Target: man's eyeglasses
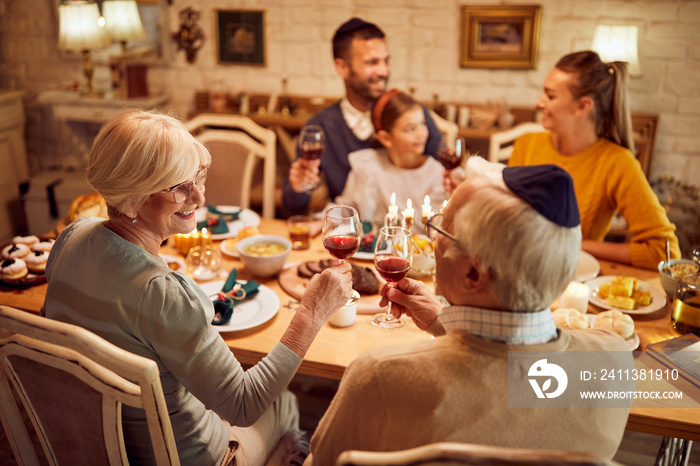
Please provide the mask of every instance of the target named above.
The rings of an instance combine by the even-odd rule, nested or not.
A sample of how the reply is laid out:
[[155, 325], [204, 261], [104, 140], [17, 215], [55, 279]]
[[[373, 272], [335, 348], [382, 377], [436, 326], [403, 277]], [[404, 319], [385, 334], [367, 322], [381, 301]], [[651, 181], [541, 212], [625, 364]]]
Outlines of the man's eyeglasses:
[[205, 190], [204, 186], [208, 172], [209, 166], [206, 166], [198, 171], [193, 180], [183, 182], [170, 188], [163, 190], [163, 192], [172, 194], [174, 203], [183, 204], [191, 195], [195, 184], [200, 191]]
[[428, 219], [427, 224], [427, 232], [428, 236], [431, 240], [436, 241], [439, 233], [452, 240], [458, 242], [457, 238], [444, 230], [441, 227], [444, 215], [442, 214], [436, 214]]

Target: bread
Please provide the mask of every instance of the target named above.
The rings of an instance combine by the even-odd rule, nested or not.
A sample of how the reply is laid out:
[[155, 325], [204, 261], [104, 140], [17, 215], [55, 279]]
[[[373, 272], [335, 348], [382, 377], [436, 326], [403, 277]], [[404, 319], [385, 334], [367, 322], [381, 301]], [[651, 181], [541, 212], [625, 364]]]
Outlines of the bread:
[[31, 247], [35, 243], [39, 242], [39, 238], [37, 236], [33, 235], [28, 235], [30, 236], [16, 236], [12, 239], [12, 243], [20, 244], [24, 244]]
[[3, 248], [2, 253], [2, 259], [21, 259], [27, 256], [31, 251], [29, 247], [25, 244], [19, 243], [13, 243]]
[[572, 330], [585, 329], [590, 328], [590, 322], [586, 315], [581, 313], [580, 311], [574, 308], [560, 308], [552, 312], [556, 326], [560, 328]]
[[608, 330], [619, 335], [625, 339], [627, 339], [633, 336], [635, 327], [634, 322], [630, 316], [618, 310], [608, 310], [600, 313], [596, 316], [593, 327]]
[[0, 275], [3, 280], [18, 280], [24, 278], [28, 273], [28, 269], [26, 264], [24, 260], [20, 259], [7, 259], [0, 262]]
[[49, 255], [49, 253], [45, 251], [34, 251], [24, 258], [27, 265], [28, 270], [34, 273], [44, 273]]
[[103, 197], [99, 193], [92, 191], [94, 192], [76, 197], [71, 204], [69, 210], [69, 221], [71, 222], [79, 218], [89, 216], [100, 217], [108, 219], [107, 206]]

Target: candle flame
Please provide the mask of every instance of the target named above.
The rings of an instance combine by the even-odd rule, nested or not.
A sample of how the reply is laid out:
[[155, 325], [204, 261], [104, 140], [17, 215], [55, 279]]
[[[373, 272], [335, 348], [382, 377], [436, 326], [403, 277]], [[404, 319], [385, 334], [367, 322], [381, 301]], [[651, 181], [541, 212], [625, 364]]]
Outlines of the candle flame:
[[429, 195], [426, 195], [424, 199], [424, 204], [426, 205], [430, 205], [430, 200]]
[[396, 204], [396, 197], [395, 192], [392, 192], [391, 197], [391, 204], [394, 205]]
[[207, 234], [207, 230], [206, 228], [202, 228], [201, 233], [203, 234], [201, 235], [205, 235]]
[[410, 198], [408, 199], [407, 200], [407, 208], [410, 209], [412, 208], [412, 202]]

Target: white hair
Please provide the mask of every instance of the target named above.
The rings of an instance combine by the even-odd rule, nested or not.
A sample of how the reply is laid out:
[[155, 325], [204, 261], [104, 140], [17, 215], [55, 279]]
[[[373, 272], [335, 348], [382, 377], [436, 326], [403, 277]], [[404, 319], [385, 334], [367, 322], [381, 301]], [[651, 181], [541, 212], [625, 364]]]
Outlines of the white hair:
[[103, 126], [95, 139], [89, 156], [87, 172], [87, 180], [98, 193], [103, 196], [108, 206], [122, 213], [137, 210], [150, 195], [192, 178], [201, 167], [209, 164], [211, 160], [208, 150], [190, 134], [181, 122], [174, 117], [154, 111], [131, 109], [121, 112]]
[[[475, 188], [468, 202], [454, 213], [454, 227], [459, 247], [478, 260], [493, 275], [493, 290], [498, 303], [506, 309], [517, 311], [536, 311], [548, 307], [564, 290], [574, 275], [580, 253], [581, 241], [581, 226], [571, 228], [560, 226], [548, 220], [506, 187], [501, 174], [497, 180], [493, 175], [503, 171], [492, 164], [469, 160], [467, 172]], [[477, 177], [480, 170], [484, 176]]]

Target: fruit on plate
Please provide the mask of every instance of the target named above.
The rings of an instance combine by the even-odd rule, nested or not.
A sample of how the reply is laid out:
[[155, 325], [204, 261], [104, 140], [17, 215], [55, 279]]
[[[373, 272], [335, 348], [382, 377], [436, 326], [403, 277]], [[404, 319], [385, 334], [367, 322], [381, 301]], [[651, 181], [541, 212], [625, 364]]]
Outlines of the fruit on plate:
[[636, 278], [630, 277], [616, 276], [611, 281], [604, 283], [599, 286], [597, 294], [599, 298], [604, 299], [609, 306], [621, 309], [630, 310], [650, 305], [652, 300], [650, 292], [639, 288], [639, 282]]

